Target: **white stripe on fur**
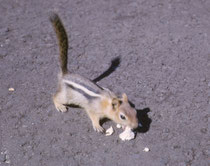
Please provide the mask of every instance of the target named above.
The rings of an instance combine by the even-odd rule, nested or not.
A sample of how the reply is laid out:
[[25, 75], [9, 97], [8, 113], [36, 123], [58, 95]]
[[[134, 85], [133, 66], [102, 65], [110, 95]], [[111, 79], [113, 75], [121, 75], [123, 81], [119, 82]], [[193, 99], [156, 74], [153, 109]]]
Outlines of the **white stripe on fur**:
[[76, 88], [80, 89], [86, 93], [90, 96], [96, 97], [100, 97], [102, 95], [99, 95], [93, 92], [82, 86], [78, 84], [68, 80], [64, 80], [64, 82], [71, 85]]

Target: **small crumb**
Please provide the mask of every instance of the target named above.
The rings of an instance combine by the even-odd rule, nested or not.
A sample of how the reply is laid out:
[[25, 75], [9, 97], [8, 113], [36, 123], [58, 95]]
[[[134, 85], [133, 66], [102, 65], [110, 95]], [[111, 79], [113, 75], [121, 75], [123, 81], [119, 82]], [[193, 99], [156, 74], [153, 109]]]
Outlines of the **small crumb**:
[[8, 90], [12, 92], [12, 91], [16, 90], [13, 88], [9, 88]]
[[147, 147], [145, 147], [143, 151], [145, 152], [149, 152], [151, 150]]
[[5, 163], [10, 164], [10, 160], [6, 160]]
[[117, 128], [121, 128], [123, 127], [119, 124], [117, 124], [116, 126]]
[[108, 136], [112, 135], [114, 132], [112, 125], [111, 127], [107, 129], [105, 135]]

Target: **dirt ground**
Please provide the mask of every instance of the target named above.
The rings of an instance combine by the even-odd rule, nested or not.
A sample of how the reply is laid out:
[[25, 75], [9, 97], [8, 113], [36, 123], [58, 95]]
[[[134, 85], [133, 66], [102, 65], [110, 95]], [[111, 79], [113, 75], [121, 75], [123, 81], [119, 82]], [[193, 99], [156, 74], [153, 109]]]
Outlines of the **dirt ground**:
[[[0, 166], [75, 166], [79, 165], [104, 166], [208, 166], [210, 162], [210, 135], [209, 131], [210, 95], [210, 0], [204, 0], [58, 0], [0, 0], [0, 7], [0, 135]], [[107, 137], [94, 131], [90, 121], [84, 111], [78, 108], [70, 108], [67, 113], [60, 113], [56, 111], [51, 99], [52, 94], [56, 91], [57, 83], [57, 74], [59, 70], [58, 57], [58, 47], [54, 31], [49, 21], [49, 13], [53, 10], [59, 14], [63, 21], [69, 36], [69, 70], [93, 79], [97, 78], [109, 68], [113, 59], [119, 57], [119, 65], [97, 83], [118, 93], [126, 92], [131, 102], [135, 105], [143, 127], [139, 129], [135, 139], [124, 142], [118, 139], [122, 129], [117, 129], [114, 123], [108, 120], [103, 126], [107, 129], [111, 124], [116, 132], [111, 136]], [[150, 148], [149, 152], [143, 152], [145, 147]], [[14, 88], [14, 91], [9, 91], [9, 88]]]

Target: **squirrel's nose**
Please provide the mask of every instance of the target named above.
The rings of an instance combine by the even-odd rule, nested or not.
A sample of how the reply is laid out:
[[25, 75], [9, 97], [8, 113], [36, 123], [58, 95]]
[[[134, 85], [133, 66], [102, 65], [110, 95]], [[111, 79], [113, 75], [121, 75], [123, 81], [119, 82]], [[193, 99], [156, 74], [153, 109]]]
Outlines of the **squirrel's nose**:
[[139, 127], [139, 125], [140, 124], [136, 123], [134, 124], [133, 124], [132, 128], [135, 129]]

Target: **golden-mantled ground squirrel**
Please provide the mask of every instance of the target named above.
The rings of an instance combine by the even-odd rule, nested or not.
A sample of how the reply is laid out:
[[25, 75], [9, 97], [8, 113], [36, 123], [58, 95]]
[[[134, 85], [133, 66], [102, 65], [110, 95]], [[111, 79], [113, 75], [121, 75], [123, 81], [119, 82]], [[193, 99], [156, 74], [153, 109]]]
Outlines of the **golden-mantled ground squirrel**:
[[53, 26], [57, 36], [58, 40], [60, 54], [59, 59], [60, 60], [61, 72], [58, 77], [58, 89], [56, 93], [53, 97], [53, 99], [55, 106], [58, 111], [65, 112], [67, 111], [67, 105], [77, 105], [85, 109], [92, 122], [94, 130], [100, 132], [104, 132], [104, 128], [100, 124], [100, 119], [104, 118], [108, 118], [121, 125], [125, 127], [127, 126], [133, 129], [138, 128], [138, 122], [136, 110], [130, 106], [126, 93], [121, 96], [123, 97], [117, 97], [114, 93], [107, 89], [99, 86], [92, 81], [86, 78], [76, 74], [74, 74], [68, 71], [67, 66], [68, 42], [68, 38], [66, 32], [62, 23], [58, 15], [54, 13], [51, 13], [50, 20]]

